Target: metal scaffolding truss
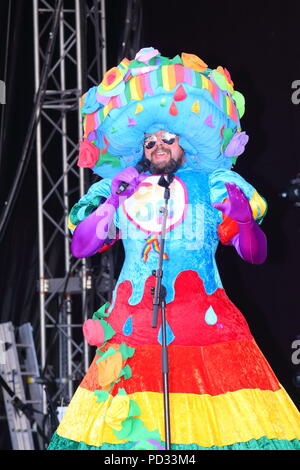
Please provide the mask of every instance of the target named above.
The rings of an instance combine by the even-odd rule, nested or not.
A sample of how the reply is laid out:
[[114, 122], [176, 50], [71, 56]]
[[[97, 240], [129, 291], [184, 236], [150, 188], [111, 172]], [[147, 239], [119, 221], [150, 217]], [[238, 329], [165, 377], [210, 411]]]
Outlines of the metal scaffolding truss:
[[[44, 0], [33, 0], [35, 79], [36, 93], [40, 87], [43, 66], [49, 60], [47, 78], [42, 101], [37, 110], [36, 146], [37, 168], [38, 225], [39, 235], [39, 277], [38, 286], [40, 310], [40, 361], [42, 376], [49, 365], [54, 369], [54, 380], [58, 385], [52, 400], [57, 402], [61, 398], [67, 401], [71, 398], [77, 381], [81, 379], [89, 364], [89, 353], [87, 344], [83, 340], [81, 330], [82, 323], [90, 312], [87, 311], [92, 285], [88, 261], [84, 259], [73, 259], [70, 252], [70, 234], [68, 228], [68, 215], [70, 209], [86, 191], [88, 181], [83, 169], [76, 165], [78, 154], [78, 145], [82, 135], [82, 122], [79, 110], [79, 99], [89, 87], [98, 84], [106, 70], [105, 0], [61, 0], [56, 2]], [[51, 362], [51, 352], [54, 348], [56, 352], [55, 364]], [[52, 40], [52, 55], [49, 59], [49, 44]]]

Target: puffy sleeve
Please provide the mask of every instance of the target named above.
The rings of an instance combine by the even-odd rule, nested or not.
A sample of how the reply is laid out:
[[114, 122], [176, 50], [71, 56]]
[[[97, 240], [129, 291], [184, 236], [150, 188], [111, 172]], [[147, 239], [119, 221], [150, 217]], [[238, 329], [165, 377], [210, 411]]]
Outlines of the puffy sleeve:
[[[252, 214], [257, 223], [261, 224], [267, 211], [267, 204], [264, 198], [257, 192], [253, 186], [237, 173], [231, 170], [227, 170], [219, 169], [212, 172], [209, 178], [210, 195], [211, 203], [221, 203], [227, 200], [228, 196], [225, 184], [232, 182], [242, 189], [242, 190], [248, 199], [252, 210]], [[224, 215], [221, 211], [218, 211], [219, 222], [218, 229], [219, 238], [222, 244], [227, 244], [238, 232], [238, 227], [237, 222]]]
[[[105, 178], [100, 181], [92, 185], [87, 192], [72, 208], [69, 215], [69, 220], [68, 227], [72, 233], [73, 233], [77, 225], [99, 207], [99, 205], [103, 204], [108, 197], [111, 193], [111, 179]], [[104, 245], [99, 251], [101, 252], [113, 245], [119, 237], [118, 225], [118, 211], [115, 212], [114, 219], [114, 223], [116, 230], [117, 236], [112, 238], [108, 238], [106, 243]], [[111, 231], [115, 233], [115, 230]]]

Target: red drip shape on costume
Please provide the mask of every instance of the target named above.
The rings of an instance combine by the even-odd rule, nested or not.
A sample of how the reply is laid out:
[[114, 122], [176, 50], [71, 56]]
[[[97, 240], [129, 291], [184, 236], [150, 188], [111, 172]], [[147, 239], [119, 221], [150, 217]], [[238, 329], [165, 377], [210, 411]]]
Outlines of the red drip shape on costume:
[[[166, 315], [168, 323], [175, 337], [171, 344], [197, 346], [212, 344], [223, 341], [227, 341], [247, 339], [253, 339], [242, 313], [231, 303], [223, 289], [218, 289], [213, 294], [209, 295], [205, 292], [203, 282], [195, 271], [189, 270], [180, 273], [175, 280], [175, 297], [173, 301], [167, 304]], [[125, 281], [118, 286], [115, 306], [110, 314], [109, 322], [117, 334], [113, 338], [115, 343], [126, 342], [129, 346], [140, 345], [158, 345], [159, 320], [157, 329], [151, 328], [152, 316], [152, 304], [153, 298], [149, 289], [155, 286], [155, 279], [153, 275], [146, 280], [143, 297], [140, 303], [136, 305], [129, 305], [128, 301], [132, 292], [132, 287], [130, 281]], [[132, 319], [132, 332], [129, 336], [123, 334], [123, 326], [130, 315]], [[213, 324], [208, 324], [206, 320], [206, 314], [209, 309], [213, 311], [218, 320]]]

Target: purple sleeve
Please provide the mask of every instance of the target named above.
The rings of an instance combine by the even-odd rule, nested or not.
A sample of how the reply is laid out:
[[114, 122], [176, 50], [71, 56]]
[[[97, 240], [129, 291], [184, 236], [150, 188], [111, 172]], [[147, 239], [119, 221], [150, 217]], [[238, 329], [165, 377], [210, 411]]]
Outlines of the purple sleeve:
[[250, 221], [245, 223], [238, 223], [239, 233], [230, 240], [229, 244], [235, 247], [239, 255], [246, 261], [253, 264], [262, 264], [265, 260], [267, 256], [267, 241], [266, 237], [264, 233], [254, 219]]
[[97, 252], [104, 244], [107, 241], [109, 228], [113, 220], [114, 214], [119, 204], [118, 198], [114, 196], [110, 196], [107, 200], [77, 226], [74, 232], [72, 240], [71, 249], [73, 256], [79, 258], [83, 258], [91, 256]]

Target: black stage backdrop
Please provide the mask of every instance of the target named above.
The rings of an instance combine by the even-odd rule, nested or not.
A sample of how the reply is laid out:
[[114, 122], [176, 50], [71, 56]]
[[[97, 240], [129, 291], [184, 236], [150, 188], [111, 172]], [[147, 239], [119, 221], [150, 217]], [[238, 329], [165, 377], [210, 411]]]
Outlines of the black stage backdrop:
[[[295, 377], [300, 371], [300, 365], [292, 363], [292, 343], [300, 333], [299, 313], [300, 272], [299, 242], [300, 208], [280, 198], [279, 194], [299, 172], [300, 110], [296, 94], [292, 100], [293, 81], [300, 80], [300, 4], [297, 0], [283, 1], [240, 2], [236, 1], [217, 2], [185, 1], [181, 3], [149, 0], [142, 2], [143, 16], [141, 47], [154, 46], [165, 56], [172, 57], [181, 52], [195, 53], [213, 68], [221, 65], [229, 69], [237, 90], [243, 93], [246, 99], [246, 112], [242, 120], [242, 128], [251, 136], [245, 152], [238, 160], [235, 169], [267, 199], [269, 210], [263, 224], [269, 243], [268, 260], [261, 266], [254, 266], [242, 261], [231, 248], [219, 246], [217, 260], [224, 286], [230, 298], [243, 313], [257, 342], [280, 380], [299, 408], [300, 406], [300, 389], [296, 386]], [[6, 104], [0, 106], [3, 128], [2, 151], [0, 156], [1, 212], [10, 189], [21, 154], [32, 106], [34, 81], [33, 54], [32, 7], [30, 0], [11, 0], [12, 15], [7, 70], [5, 78], [5, 59], [9, 0], [1, 0], [0, 8], [0, 80], [6, 80]], [[16, 326], [30, 320], [37, 332], [39, 324], [37, 296], [35, 286], [38, 276], [37, 237], [36, 168], [34, 153], [0, 248], [0, 293], [0, 322], [12, 321]], [[108, 0], [107, 5], [107, 27], [108, 67], [116, 66], [125, 20], [126, 1]]]

